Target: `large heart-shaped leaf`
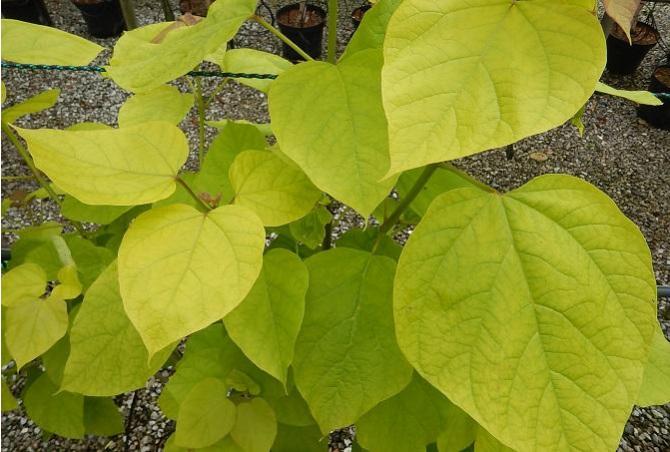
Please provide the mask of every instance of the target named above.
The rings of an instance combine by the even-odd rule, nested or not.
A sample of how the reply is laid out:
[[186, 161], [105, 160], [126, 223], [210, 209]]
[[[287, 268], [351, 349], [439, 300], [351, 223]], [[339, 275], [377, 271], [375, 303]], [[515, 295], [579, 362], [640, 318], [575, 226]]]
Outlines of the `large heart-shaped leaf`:
[[597, 18], [578, 2], [570, 0], [457, 0], [436, 2], [432, 0], [409, 0], [402, 2], [389, 22], [384, 48], [384, 67], [382, 73], [382, 89], [385, 109], [388, 117], [391, 164], [390, 174], [436, 162], [454, 159], [515, 142], [524, 137], [543, 132], [566, 122], [582, 107], [594, 90], [605, 64], [605, 42]]
[[400, 259], [394, 289], [395, 320], [399, 345], [418, 372], [505, 444], [517, 450], [614, 450], [638, 394], [655, 324], [655, 283], [649, 250], [639, 230], [617, 208], [607, 196], [589, 184], [567, 175], [542, 176], [503, 196], [471, 188], [453, 190], [436, 198], [409, 240]]

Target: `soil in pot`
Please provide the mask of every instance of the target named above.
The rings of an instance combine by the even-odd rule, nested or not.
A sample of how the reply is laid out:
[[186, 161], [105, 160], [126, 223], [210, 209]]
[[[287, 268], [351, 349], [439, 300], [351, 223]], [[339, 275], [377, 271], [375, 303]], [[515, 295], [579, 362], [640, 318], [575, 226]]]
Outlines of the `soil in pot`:
[[352, 23], [355, 31], [358, 28], [365, 14], [372, 6], [373, 5], [364, 5], [353, 10], [352, 15], [351, 13]]
[[607, 40], [607, 69], [611, 72], [617, 74], [631, 74], [635, 72], [646, 55], [657, 43], [660, 35], [656, 29], [649, 25], [639, 21], [631, 30], [631, 35], [632, 45], [630, 45], [624, 32], [619, 26], [615, 25], [611, 34]]
[[[277, 13], [277, 20], [280, 31], [295, 43], [311, 57], [317, 59], [321, 56], [322, 48], [323, 31], [325, 26], [326, 12], [317, 6], [313, 5], [309, 5], [291, 4], [279, 9]], [[304, 60], [300, 55], [284, 43], [282, 53], [285, 58], [291, 61], [300, 61]]]
[[2, 0], [1, 5], [2, 14], [4, 18], [24, 21], [42, 25], [51, 26], [52, 22], [43, 0]]
[[196, 16], [205, 17], [207, 13], [209, 6], [216, 0], [180, 0], [179, 4], [181, 13], [185, 14], [189, 13]]
[[[659, 106], [640, 105], [638, 108], [638, 116], [654, 127], [665, 130], [670, 130], [670, 100], [664, 99], [664, 104]], [[652, 75], [648, 90], [655, 93], [665, 93], [670, 95], [670, 65], [665, 65], [657, 68]]]
[[79, 9], [87, 25], [88, 30], [91, 35], [98, 38], [106, 38], [120, 35], [125, 27], [123, 16], [118, 0], [71, 0], [74, 5]]

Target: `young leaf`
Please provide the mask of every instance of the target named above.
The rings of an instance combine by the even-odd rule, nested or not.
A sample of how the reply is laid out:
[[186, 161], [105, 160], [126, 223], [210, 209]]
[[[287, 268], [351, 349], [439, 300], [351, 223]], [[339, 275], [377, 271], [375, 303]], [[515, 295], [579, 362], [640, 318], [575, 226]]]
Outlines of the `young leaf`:
[[99, 205], [103, 204], [123, 206], [149, 203], [169, 196], [175, 190], [175, 177], [188, 156], [188, 144], [183, 132], [171, 124], [160, 122], [153, 122], [120, 129], [80, 131], [68, 131], [44, 129], [32, 130], [16, 128], [18, 132], [26, 141], [37, 166], [42, 171], [62, 189], [86, 204]]
[[49, 378], [47, 374], [43, 373], [28, 387], [23, 398], [25, 408], [31, 420], [35, 422], [41, 429], [68, 438], [82, 438], [85, 432], [84, 419], [84, 399], [83, 395], [66, 392], [58, 392], [58, 388]]
[[254, 14], [257, 0], [225, 0], [211, 4], [206, 18], [191, 26], [186, 26], [164, 33], [171, 24], [154, 24], [125, 33], [116, 44], [110, 64], [106, 69], [109, 76], [124, 89], [134, 92], [146, 92], [185, 74], [199, 64], [203, 59], [233, 37], [242, 23]]
[[352, 424], [364, 413], [381, 401], [396, 394], [410, 381], [412, 372], [397, 346], [391, 312], [392, 282], [395, 270], [395, 262], [387, 257], [375, 256], [366, 252], [345, 248], [336, 248], [313, 256], [306, 260], [310, 278], [303, 324], [296, 346], [293, 366], [296, 384], [323, 432]]
[[12, 106], [2, 111], [2, 121], [6, 123], [14, 123], [19, 118], [26, 115], [39, 112], [55, 105], [61, 92], [60, 89], [56, 88], [45, 91]]
[[199, 330], [222, 318], [236, 307], [248, 293], [261, 270], [265, 236], [263, 226], [255, 215], [244, 207], [227, 205], [210, 211], [205, 214], [189, 206], [178, 204], [150, 210], [137, 217], [128, 230], [119, 249], [118, 266], [121, 295], [129, 318], [138, 331], [149, 351], [149, 356], [186, 335]]
[[1, 19], [2, 37], [2, 59], [19, 63], [58, 65], [87, 65], [103, 50], [101, 46], [82, 38], [48, 26], [43, 26], [16, 20]]
[[58, 273], [58, 278], [59, 284], [54, 287], [50, 296], [56, 299], [67, 300], [73, 299], [80, 295], [82, 291], [82, 286], [78, 278], [77, 267], [73, 264], [68, 264], [61, 268]]
[[181, 93], [176, 87], [167, 85], [162, 85], [150, 91], [131, 96], [121, 107], [118, 114], [118, 119], [119, 127], [125, 127], [134, 125], [145, 122], [158, 121], [164, 121], [175, 125], [179, 124], [193, 106], [194, 100], [193, 94], [189, 93]]
[[112, 436], [124, 432], [124, 420], [115, 403], [111, 398], [101, 397], [85, 397], [84, 402], [84, 424], [86, 433], [91, 435], [104, 436]]
[[66, 334], [68, 325], [67, 304], [61, 299], [50, 297], [46, 299], [38, 299], [26, 300], [7, 309], [5, 313], [5, 328], [4, 333], [7, 346], [19, 369], [45, 352], [61, 338]]
[[638, 91], [620, 90], [607, 85], [599, 81], [596, 86], [596, 91], [599, 92], [627, 99], [639, 104], [657, 106], [663, 105], [663, 102], [653, 94], [647, 91]]
[[281, 249], [269, 251], [264, 257], [262, 271], [251, 290], [242, 303], [224, 318], [224, 323], [231, 338], [256, 365], [285, 384], [287, 380], [287, 370], [293, 359], [295, 342], [303, 319], [305, 299], [309, 278], [305, 265], [294, 253]]
[[398, 344], [417, 371], [500, 440], [518, 450], [615, 449], [623, 427], [637, 398], [655, 322], [655, 283], [649, 250], [638, 228], [623, 215], [606, 195], [584, 181], [565, 175], [542, 176], [503, 196], [474, 189], [458, 189], [437, 197], [407, 243], [400, 259], [394, 287], [394, 307]]
[[180, 407], [175, 436], [175, 444], [182, 447], [193, 448], [201, 448], [213, 445], [229, 433], [235, 424], [236, 416], [236, 407], [227, 397], [228, 388], [222, 381], [214, 378], [207, 378], [196, 385], [188, 394]]
[[589, 99], [604, 68], [606, 51], [602, 30], [596, 17], [582, 5], [567, 1], [542, 0], [524, 1], [496, 0], [457, 0], [437, 3], [425, 0], [410, 0], [401, 3], [390, 20], [384, 45], [384, 66], [382, 72], [382, 92], [388, 121], [391, 164], [390, 175], [430, 163], [454, 159], [513, 143], [525, 137], [543, 132], [564, 123]]
[[[220, 63], [223, 71], [238, 73], [266, 73], [278, 75], [293, 66], [291, 62], [279, 56], [269, 53], [253, 49], [245, 49], [233, 49], [226, 51], [222, 61]], [[235, 80], [241, 83], [266, 93], [273, 80], [269, 79], [261, 79], [241, 78]]]
[[316, 186], [352, 207], [366, 218], [388, 194], [395, 180], [380, 181], [388, 169], [389, 161], [388, 156], [386, 122], [381, 102], [379, 71], [382, 63], [380, 51], [370, 50], [356, 53], [334, 65], [322, 62], [310, 62], [297, 65], [283, 73], [269, 89], [269, 106], [273, 129], [282, 152], [299, 165]]
[[244, 402], [237, 405], [237, 418], [234, 426], [230, 434], [235, 443], [245, 452], [269, 452], [277, 434], [277, 422], [273, 411], [266, 401], [261, 398], [255, 398], [248, 402]]
[[165, 361], [171, 352], [170, 347], [157, 354], [148, 366], [149, 355], [140, 337], [125, 313], [119, 291], [117, 266], [115, 261], [103, 272], [88, 290], [70, 333], [70, 352], [63, 375], [62, 389], [92, 396], [110, 396], [136, 389], [143, 386], [148, 378], [156, 372]]
[[325, 234], [325, 227], [332, 219], [332, 215], [324, 206], [318, 206], [305, 216], [298, 220], [289, 224], [289, 229], [292, 236], [298, 241], [304, 244], [309, 248], [314, 249], [322, 244]]
[[252, 209], [261, 219], [266, 226], [278, 226], [292, 222], [304, 216], [312, 209], [322, 196], [322, 192], [315, 187], [297, 165], [290, 161], [282, 158], [273, 152], [249, 150], [238, 154], [230, 167], [229, 174], [230, 181], [235, 193], [234, 203]]
[[644, 375], [640, 392], [637, 398], [636, 404], [643, 406], [656, 405], [662, 405], [670, 402], [670, 343], [665, 337], [662, 330], [657, 326], [651, 343], [649, 356], [644, 368]]
[[45, 293], [47, 280], [45, 271], [38, 265], [34, 263], [26, 263], [14, 268], [2, 276], [2, 305], [8, 307], [16, 306], [23, 302], [35, 300]]
[[452, 405], [445, 396], [420, 377], [415, 374], [408, 386], [396, 395], [382, 402], [367, 413], [357, 423], [356, 438], [364, 448], [372, 451], [425, 452], [428, 444], [434, 442], [446, 422], [448, 411]]

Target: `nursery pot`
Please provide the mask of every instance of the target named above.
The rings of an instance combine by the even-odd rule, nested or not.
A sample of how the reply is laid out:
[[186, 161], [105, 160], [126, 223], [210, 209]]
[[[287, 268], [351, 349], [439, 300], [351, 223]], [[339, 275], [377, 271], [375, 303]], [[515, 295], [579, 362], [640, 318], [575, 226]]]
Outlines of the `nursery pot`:
[[118, 0], [72, 0], [72, 2], [80, 11], [87, 25], [88, 30], [91, 35], [98, 38], [106, 38], [120, 35], [125, 26], [122, 12]]
[[[665, 130], [670, 130], [670, 100], [663, 99], [663, 105], [658, 106], [640, 105], [638, 108], [638, 116], [654, 127]], [[670, 94], [670, 64], [659, 66], [652, 75], [648, 91], [656, 93], [663, 93]]]
[[358, 28], [365, 14], [371, 7], [371, 5], [364, 5], [353, 10], [351, 15], [352, 23], [355, 31]]
[[51, 19], [45, 6], [43, 0], [2, 0], [1, 5], [2, 14], [5, 18], [18, 20], [43, 25], [52, 25]]
[[646, 55], [657, 43], [660, 35], [656, 29], [649, 25], [639, 21], [631, 30], [632, 46], [628, 41], [627, 37], [619, 26], [615, 26], [607, 41], [607, 69], [611, 72], [617, 74], [631, 74], [635, 72]]
[[[298, 4], [293, 4], [280, 8], [277, 13], [277, 20], [280, 31], [309, 55], [316, 60], [321, 56], [323, 32], [325, 24], [326, 12], [317, 6], [313, 5], [306, 5], [305, 14], [303, 15]], [[291, 61], [299, 61], [304, 60], [300, 55], [284, 43], [282, 53], [285, 58]]]

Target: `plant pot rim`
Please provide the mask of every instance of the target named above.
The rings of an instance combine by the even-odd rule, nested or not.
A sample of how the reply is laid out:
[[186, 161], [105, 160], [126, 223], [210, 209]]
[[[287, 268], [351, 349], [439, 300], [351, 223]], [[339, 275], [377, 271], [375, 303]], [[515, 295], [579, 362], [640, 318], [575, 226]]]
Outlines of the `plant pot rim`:
[[306, 8], [311, 11], [316, 12], [320, 19], [320, 22], [314, 25], [307, 27], [297, 27], [291, 24], [287, 24], [286, 22], [281, 20], [283, 15], [287, 14], [291, 11], [299, 8], [299, 3], [293, 3], [285, 6], [277, 10], [276, 17], [277, 23], [282, 26], [298, 30], [315, 30], [321, 28], [325, 26], [326, 16], [326, 11], [318, 5], [310, 4], [306, 4]]
[[356, 15], [357, 12], [361, 11], [364, 13], [371, 9], [373, 5], [369, 4], [368, 4], [357, 7], [353, 10], [352, 11], [351, 16], [352, 20], [359, 22], [362, 21], [363, 15], [359, 18]]
[[[651, 34], [655, 37], [655, 41], [651, 43], [644, 43], [636, 42], [633, 38], [631, 46], [653, 46], [657, 44], [660, 38], [660, 33], [657, 28], [645, 22], [641, 21], [637, 21], [635, 26], [645, 28], [653, 33]], [[613, 38], [626, 43], [627, 44], [629, 43], [623, 31], [619, 25], [614, 24], [614, 29], [610, 35]], [[615, 33], [614, 30], [619, 30], [621, 33]], [[624, 35], [623, 39], [620, 34]]]

